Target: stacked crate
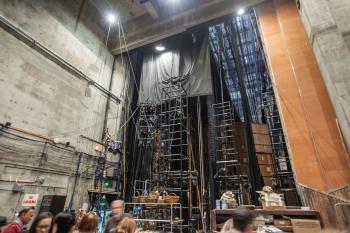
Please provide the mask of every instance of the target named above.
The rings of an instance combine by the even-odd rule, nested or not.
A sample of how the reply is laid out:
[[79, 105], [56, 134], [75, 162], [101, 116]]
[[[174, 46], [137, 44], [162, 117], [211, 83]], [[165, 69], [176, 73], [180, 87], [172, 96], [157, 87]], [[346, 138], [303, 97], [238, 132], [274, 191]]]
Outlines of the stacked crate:
[[261, 175], [265, 186], [272, 186], [272, 182], [274, 173], [274, 164], [272, 154], [272, 146], [268, 128], [267, 124], [257, 124], [253, 123], [252, 125], [252, 129], [255, 146], [256, 154], [259, 166], [260, 172]]
[[248, 154], [245, 129], [245, 124], [241, 122], [235, 122], [236, 138], [236, 146], [238, 154], [240, 165], [241, 163], [240, 169], [241, 169], [240, 173], [244, 175], [248, 175], [249, 177], [249, 165]]

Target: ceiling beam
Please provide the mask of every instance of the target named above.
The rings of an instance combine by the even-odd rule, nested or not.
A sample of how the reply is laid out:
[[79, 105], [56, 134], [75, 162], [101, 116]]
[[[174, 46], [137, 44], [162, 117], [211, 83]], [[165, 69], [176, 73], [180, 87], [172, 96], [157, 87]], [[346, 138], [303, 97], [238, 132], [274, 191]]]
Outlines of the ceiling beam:
[[[159, 20], [156, 20], [152, 23], [143, 24], [138, 22], [134, 27], [127, 25], [133, 22], [127, 22], [125, 26], [126, 30], [125, 32], [127, 44], [122, 41], [122, 47], [117, 46], [110, 51], [114, 54], [119, 54], [126, 51], [126, 47], [130, 50], [152, 43], [177, 34], [185, 31], [190, 28], [227, 15], [232, 14], [238, 10], [238, 8], [248, 8], [266, 1], [264, 0], [213, 0], [202, 4], [196, 8], [180, 13], [171, 17]], [[138, 21], [143, 22], [139, 18]], [[136, 26], [137, 30], [134, 30]]]
[[156, 6], [154, 2], [150, 1], [147, 1], [143, 3], [146, 8], [148, 12], [152, 17], [154, 19], [159, 19], [160, 17], [159, 10], [157, 6]]
[[108, 1], [104, 0], [89, 0], [90, 3], [99, 11], [101, 15], [105, 15], [106, 13], [111, 11], [112, 7], [110, 3]]

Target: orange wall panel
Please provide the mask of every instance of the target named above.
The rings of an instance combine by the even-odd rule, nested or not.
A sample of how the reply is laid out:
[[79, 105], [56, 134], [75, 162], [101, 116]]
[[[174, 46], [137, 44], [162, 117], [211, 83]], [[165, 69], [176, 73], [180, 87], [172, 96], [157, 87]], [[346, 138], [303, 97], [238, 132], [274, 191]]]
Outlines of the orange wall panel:
[[336, 123], [336, 117], [327, 92], [317, 63], [306, 33], [304, 29], [297, 9], [293, 0], [274, 0], [262, 4], [255, 8], [262, 30], [262, 39], [265, 46], [275, 88], [280, 105], [281, 115], [285, 129], [297, 182], [322, 191], [329, 190], [350, 183], [350, 171], [346, 155]]

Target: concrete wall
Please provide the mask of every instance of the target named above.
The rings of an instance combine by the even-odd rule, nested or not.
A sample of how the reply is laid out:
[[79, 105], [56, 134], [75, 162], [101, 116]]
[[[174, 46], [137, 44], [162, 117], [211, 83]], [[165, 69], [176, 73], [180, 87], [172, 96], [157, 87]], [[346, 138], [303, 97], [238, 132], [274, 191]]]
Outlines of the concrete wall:
[[[81, 80], [28, 46], [0, 27], [0, 122], [11, 122], [14, 126], [29, 130], [33, 132], [58, 138], [62, 141], [68, 141], [79, 150], [93, 155], [99, 155], [94, 150], [95, 144], [79, 137], [80, 134], [97, 140], [101, 140], [104, 122], [107, 98], [98, 90], [91, 86], [91, 96], [86, 96], [87, 81]], [[84, 15], [75, 30], [76, 18], [78, 14], [80, 1], [56, 0], [40, 0], [36, 1], [24, 0], [0, 0], [0, 15], [6, 18], [13, 23], [104, 87], [108, 89], [110, 84], [113, 64], [113, 57], [106, 49], [95, 31], [90, 30], [84, 22]], [[0, 159], [2, 166], [1, 180], [15, 179], [22, 180], [31, 180], [37, 177], [36, 167], [40, 166], [34, 162], [31, 168], [23, 166], [26, 162], [19, 159], [23, 156], [23, 144], [14, 143], [9, 146], [18, 150], [17, 155], [12, 157], [10, 162], [6, 160], [12, 154], [7, 150], [1, 147]], [[27, 188], [25, 192], [44, 194], [69, 194], [73, 177], [73, 173], [77, 157], [72, 152], [67, 153], [61, 152], [67, 159], [73, 156], [71, 164], [67, 165], [66, 172], [57, 174], [43, 171], [42, 176], [46, 177], [43, 185], [38, 188]], [[21, 197], [9, 191], [13, 185], [0, 180], [0, 213], [11, 216], [15, 210], [17, 202]], [[107, 124], [113, 135], [118, 128], [124, 114], [122, 109], [123, 103], [119, 105], [110, 100]], [[112, 80], [112, 92], [118, 96], [122, 96], [127, 90], [124, 84], [128, 83], [126, 77], [121, 69], [120, 60], [118, 60]], [[93, 182], [88, 179], [79, 185], [76, 206], [87, 200], [86, 188]], [[60, 169], [53, 166], [53, 170]]]
[[300, 8], [299, 12], [304, 26], [312, 46], [330, 97], [346, 144], [349, 152], [350, 146], [350, 22], [349, 18], [350, 14], [350, 1], [346, 0], [300, 0]]
[[300, 184], [322, 191], [333, 189], [350, 183], [350, 172], [346, 152], [343, 146], [340, 134], [337, 127], [336, 116], [318, 65], [302, 23], [295, 4], [293, 0], [273, 0], [260, 5], [256, 9], [261, 27], [263, 41], [265, 45], [272, 79], [281, 114], [296, 180]]

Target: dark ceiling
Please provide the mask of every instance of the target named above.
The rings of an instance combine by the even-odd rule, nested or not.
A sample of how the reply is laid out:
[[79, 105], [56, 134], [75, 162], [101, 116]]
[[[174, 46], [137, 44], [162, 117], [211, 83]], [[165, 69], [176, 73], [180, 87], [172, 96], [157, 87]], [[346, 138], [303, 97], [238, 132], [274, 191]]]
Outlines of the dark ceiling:
[[84, 23], [96, 33], [102, 41], [106, 41], [109, 24], [105, 17], [110, 13], [116, 15], [122, 24], [123, 30], [125, 34], [125, 40], [119, 41], [119, 32], [118, 24], [111, 25], [111, 29], [108, 41], [108, 46], [112, 53], [117, 54], [125, 51], [126, 47], [130, 49], [136, 48], [182, 32], [192, 27], [223, 16], [232, 13], [239, 7], [250, 7], [265, 1], [263, 0], [74, 0], [80, 3], [80, 9], [76, 20], [80, 23]]

